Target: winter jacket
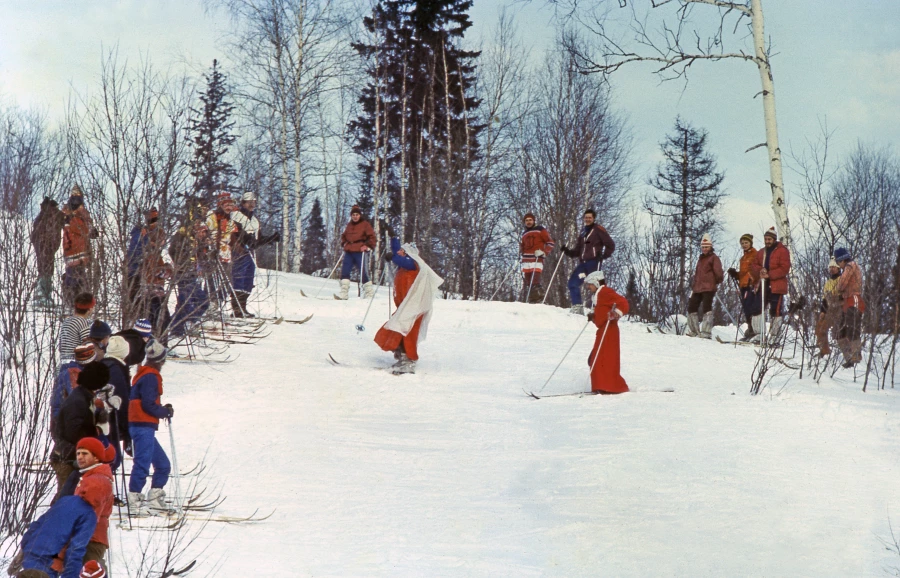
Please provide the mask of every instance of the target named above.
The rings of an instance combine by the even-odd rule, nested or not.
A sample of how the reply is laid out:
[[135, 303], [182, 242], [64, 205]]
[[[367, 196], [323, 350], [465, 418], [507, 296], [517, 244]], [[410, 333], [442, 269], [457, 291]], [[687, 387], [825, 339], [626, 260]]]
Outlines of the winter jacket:
[[62, 461], [71, 461], [75, 459], [76, 444], [84, 437], [97, 437], [97, 432], [94, 409], [94, 393], [86, 388], [82, 387], [75, 387], [62, 404], [56, 424], [57, 441], [55, 451]]
[[63, 362], [74, 359], [74, 349], [85, 341], [89, 336], [92, 319], [76, 315], [72, 315], [63, 320], [60, 325], [58, 347], [60, 358], [60, 362]]
[[824, 284], [822, 300], [820, 306], [820, 312], [823, 313], [827, 312], [830, 308], [835, 308], [840, 304], [841, 300], [840, 294], [837, 291], [838, 281], [841, 275], [828, 276], [830, 277]]
[[216, 209], [208, 214], [206, 224], [211, 236], [211, 242], [217, 253], [219, 260], [223, 263], [227, 263], [231, 261], [232, 257], [232, 247], [234, 243], [234, 238], [237, 232], [237, 227], [231, 218], [229, 214], [220, 209]]
[[724, 275], [721, 262], [718, 256], [712, 250], [707, 254], [701, 254], [697, 261], [692, 288], [695, 293], [708, 292], [715, 292], [718, 285], [724, 280]]
[[577, 240], [574, 248], [565, 250], [566, 255], [579, 258], [581, 262], [594, 261], [598, 261], [598, 264], [612, 255], [615, 248], [615, 243], [605, 229], [596, 223], [583, 228]]
[[157, 431], [159, 420], [169, 417], [168, 410], [163, 407], [160, 402], [163, 391], [163, 381], [159, 371], [146, 365], [142, 365], [133, 379], [130, 396], [128, 415], [130, 427], [150, 427]]
[[130, 373], [127, 366], [121, 361], [115, 358], [110, 357], [106, 357], [101, 361], [109, 370], [110, 377], [108, 383], [113, 385], [115, 395], [121, 398], [122, 402], [115, 416], [118, 439], [123, 440], [127, 442], [130, 438], [128, 431], [128, 411], [129, 403], [125, 402], [130, 399], [131, 382]]
[[593, 322], [600, 331], [605, 328], [613, 307], [624, 315], [629, 313], [629, 304], [626, 298], [620, 295], [612, 289], [604, 285], [599, 288], [593, 298], [594, 311]]
[[64, 568], [60, 578], [78, 578], [81, 572], [83, 559], [88, 543], [91, 539], [97, 524], [97, 517], [91, 505], [80, 496], [66, 496], [59, 499], [46, 512], [30, 525], [22, 539], [23, 565], [25, 569], [40, 570], [50, 575], [55, 575], [51, 567], [58, 554], [65, 549]]
[[357, 253], [362, 252], [365, 245], [374, 250], [376, 243], [376, 236], [374, 230], [369, 222], [361, 217], [359, 221], [355, 223], [350, 220], [341, 236], [341, 241], [344, 251]]
[[52, 262], [62, 242], [61, 234], [65, 223], [65, 214], [57, 207], [48, 204], [43, 206], [33, 224], [31, 235], [30, 239], [35, 251], [38, 263]]
[[843, 269], [837, 283], [836, 292], [840, 295], [843, 311], [853, 307], [857, 308], [862, 313], [865, 309], [865, 304], [862, 299], [861, 295], [862, 285], [862, 273], [860, 268], [856, 262], [850, 261]]
[[545, 256], [551, 252], [555, 244], [546, 228], [540, 225], [535, 225], [530, 228], [526, 228], [522, 235], [520, 242], [520, 253], [523, 259], [532, 259], [535, 257], [534, 252], [538, 250], [543, 251]]
[[133, 277], [137, 275], [141, 267], [144, 253], [150, 242], [150, 237], [146, 228], [139, 227], [135, 227], [131, 232], [126, 255], [127, 265], [127, 273], [128, 277]]
[[785, 295], [788, 291], [788, 281], [787, 276], [790, 270], [791, 264], [790, 254], [786, 247], [781, 243], [777, 242], [770, 248], [763, 248], [758, 251], [756, 260], [753, 265], [752, 270], [754, 275], [758, 277], [761, 269], [766, 268], [769, 275], [765, 289], [766, 293]]
[[758, 281], [758, 273], [754, 274], [752, 266], [757, 257], [757, 250], [752, 247], [748, 248], [740, 258], [739, 267], [739, 274], [738, 283], [741, 288], [753, 287]]
[[59, 414], [64, 401], [77, 385], [77, 377], [83, 366], [75, 361], [70, 361], [61, 365], [51, 397], [51, 417], [53, 421], [58, 420]]
[[418, 266], [413, 258], [409, 256], [401, 256], [397, 254], [401, 248], [401, 244], [399, 238], [393, 237], [391, 240], [391, 249], [393, 254], [392, 263], [398, 266], [398, 270], [394, 280], [394, 297], [395, 305], [399, 306], [408, 293], [418, 273]]
[[90, 259], [90, 238], [92, 234], [92, 229], [90, 215], [82, 205], [69, 218], [64, 228], [63, 247], [66, 267], [70, 267], [87, 264]]
[[109, 465], [101, 463], [93, 467], [81, 472], [81, 480], [75, 490], [75, 495], [81, 497], [92, 506], [97, 517], [97, 524], [90, 541], [109, 546], [108, 534], [109, 520], [114, 504], [113, 484], [114, 478]]

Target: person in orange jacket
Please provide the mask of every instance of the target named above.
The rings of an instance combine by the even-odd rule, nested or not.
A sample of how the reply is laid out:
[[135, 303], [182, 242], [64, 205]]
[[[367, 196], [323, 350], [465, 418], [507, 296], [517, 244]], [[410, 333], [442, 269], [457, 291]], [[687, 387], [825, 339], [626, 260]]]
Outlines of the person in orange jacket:
[[396, 360], [392, 370], [393, 374], [413, 373], [418, 359], [417, 343], [425, 338], [433, 307], [434, 294], [443, 281], [419, 256], [415, 244], [405, 244], [401, 246], [399, 238], [393, 236], [393, 230], [386, 224], [386, 228], [391, 238], [391, 253], [385, 254], [385, 259], [399, 267], [394, 282], [394, 299], [397, 309], [391, 317], [376, 333], [374, 340], [382, 350], [393, 352]]
[[739, 269], [731, 268], [728, 271], [729, 276], [737, 282], [741, 299], [742, 308], [748, 327], [740, 341], [748, 341], [756, 335], [752, 325], [752, 318], [760, 313], [759, 303], [754, 288], [758, 282], [758, 276], [752, 271], [752, 265], [757, 257], [757, 251], [753, 246], [753, 235], [748, 233], [740, 236], [740, 243], [743, 253], [739, 262]]
[[64, 212], [67, 219], [63, 229], [63, 247], [65, 266], [63, 281], [63, 292], [66, 303], [72, 304], [75, 296], [86, 291], [90, 291], [90, 275], [92, 258], [91, 251], [91, 239], [99, 236], [97, 232], [93, 227], [90, 214], [84, 204], [84, 198], [81, 189], [75, 184]]
[[842, 306], [838, 345], [842, 352], [844, 360], [842, 367], [849, 368], [861, 361], [861, 340], [862, 318], [866, 305], [862, 297], [862, 271], [846, 248], [837, 248], [834, 252], [834, 259], [841, 270], [841, 274], [837, 281], [835, 291], [839, 296]]
[[544, 296], [544, 290], [541, 283], [544, 259], [552, 250], [555, 244], [546, 228], [537, 224], [534, 216], [531, 212], [524, 214], [523, 221], [525, 228], [520, 240], [520, 253], [522, 261], [523, 283], [524, 294], [527, 302], [534, 303], [542, 302]]
[[604, 272], [595, 270], [587, 276], [584, 282], [589, 291], [593, 292], [593, 311], [587, 316], [597, 327], [595, 341], [588, 359], [588, 364], [591, 369], [590, 375], [592, 392], [603, 394], [616, 394], [630, 391], [620, 372], [620, 345], [618, 323], [619, 318], [628, 313], [629, 305], [627, 300], [606, 285]]

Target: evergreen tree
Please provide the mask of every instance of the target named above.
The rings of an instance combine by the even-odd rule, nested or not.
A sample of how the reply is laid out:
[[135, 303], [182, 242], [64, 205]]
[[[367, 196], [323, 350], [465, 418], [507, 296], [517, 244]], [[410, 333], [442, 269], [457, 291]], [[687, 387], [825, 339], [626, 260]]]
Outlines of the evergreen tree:
[[193, 156], [189, 164], [194, 181], [193, 194], [210, 202], [218, 190], [231, 190], [230, 181], [236, 173], [233, 167], [227, 160], [227, 154], [236, 137], [230, 131], [235, 123], [228, 120], [235, 106], [227, 99], [228, 92], [226, 78], [219, 70], [217, 60], [214, 60], [209, 74], [205, 75], [207, 89], [199, 96], [203, 106], [202, 110], [191, 109], [192, 117], [190, 121], [190, 139], [194, 146]]
[[301, 271], [310, 274], [327, 267], [326, 253], [327, 247], [326, 230], [318, 197], [314, 202], [305, 224], [304, 231], [304, 250], [301, 265]]
[[656, 173], [648, 182], [661, 193], [645, 198], [645, 208], [653, 215], [662, 219], [666, 225], [669, 244], [667, 260], [677, 265], [676, 298], [685, 301], [690, 290], [689, 282], [694, 270], [693, 266], [699, 250], [699, 242], [704, 233], [713, 234], [721, 229], [719, 210], [719, 204], [724, 195], [720, 188], [724, 179], [724, 172], [718, 172], [715, 158], [707, 149], [707, 131], [695, 128], [679, 119], [675, 121], [674, 133], [668, 134], [660, 146], [665, 159], [658, 167]]
[[367, 73], [370, 78], [360, 97], [362, 113], [349, 124], [362, 175], [359, 205], [368, 208], [378, 206], [374, 219], [386, 216], [401, 226], [403, 238], [417, 241], [424, 256], [437, 258], [431, 262], [439, 271], [443, 268], [442, 257], [460, 244], [452, 242], [465, 232], [459, 230], [460, 197], [471, 165], [478, 154], [478, 136], [482, 127], [471, 121], [480, 102], [474, 96], [476, 52], [463, 50], [459, 43], [471, 23], [468, 13], [473, 0], [381, 0], [363, 24], [375, 40], [370, 43], [357, 43], [353, 46], [368, 63]]

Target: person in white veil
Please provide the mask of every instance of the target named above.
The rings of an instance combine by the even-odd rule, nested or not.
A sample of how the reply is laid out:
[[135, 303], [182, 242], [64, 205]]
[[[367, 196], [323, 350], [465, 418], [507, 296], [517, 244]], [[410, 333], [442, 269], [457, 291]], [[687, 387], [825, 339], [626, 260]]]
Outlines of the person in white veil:
[[396, 360], [392, 372], [396, 374], [414, 373], [418, 354], [418, 343], [426, 338], [428, 324], [432, 313], [434, 296], [443, 281], [419, 256], [415, 245], [409, 243], [402, 245], [390, 227], [386, 227], [391, 238], [391, 254], [384, 256], [399, 268], [394, 281], [394, 299], [398, 309], [376, 334], [374, 340], [382, 350], [393, 352]]

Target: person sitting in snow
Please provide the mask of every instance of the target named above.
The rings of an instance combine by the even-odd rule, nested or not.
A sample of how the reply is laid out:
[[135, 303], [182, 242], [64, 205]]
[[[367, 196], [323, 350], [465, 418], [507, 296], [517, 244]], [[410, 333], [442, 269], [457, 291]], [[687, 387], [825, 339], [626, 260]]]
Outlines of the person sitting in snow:
[[[711, 237], [708, 233], [703, 235], [700, 245], [701, 251], [696, 267], [692, 287], [692, 293], [689, 299], [687, 308], [688, 312], [687, 335], [694, 337], [699, 334], [701, 338], [711, 339], [711, 331], [713, 324], [713, 302], [718, 286], [725, 279], [720, 259], [714, 252]], [[703, 311], [703, 320], [701, 325], [699, 318], [701, 306]]]
[[597, 327], [595, 342], [588, 359], [588, 364], [591, 369], [590, 374], [592, 392], [603, 394], [616, 394], [630, 391], [627, 384], [620, 374], [620, 352], [618, 319], [629, 312], [629, 305], [627, 300], [606, 285], [604, 272], [596, 270], [587, 276], [584, 283], [588, 290], [593, 293], [593, 311], [587, 316]]
[[424, 340], [433, 308], [434, 295], [443, 281], [419, 256], [414, 244], [401, 244], [390, 225], [384, 225], [391, 238], [391, 253], [385, 253], [385, 259], [399, 267], [394, 282], [394, 299], [397, 309], [387, 322], [376, 333], [374, 340], [382, 350], [393, 352], [396, 360], [392, 370], [393, 374], [413, 373], [418, 356], [417, 347], [419, 340]]

